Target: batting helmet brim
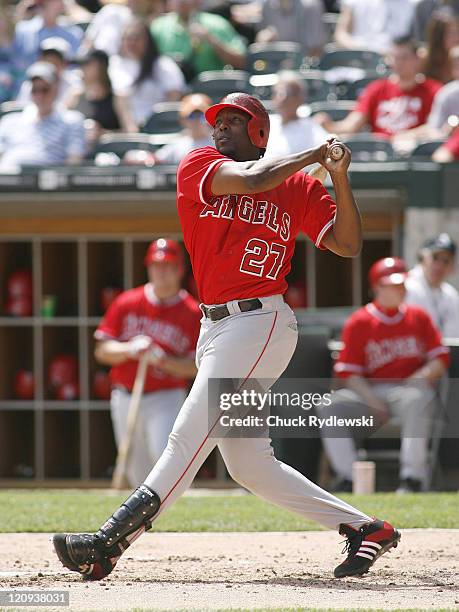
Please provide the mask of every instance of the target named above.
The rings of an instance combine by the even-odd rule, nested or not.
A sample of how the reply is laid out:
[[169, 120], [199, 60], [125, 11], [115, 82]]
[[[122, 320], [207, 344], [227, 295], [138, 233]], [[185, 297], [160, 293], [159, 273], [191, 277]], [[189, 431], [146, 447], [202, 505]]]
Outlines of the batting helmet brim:
[[240, 105], [232, 103], [219, 103], [214, 105], [207, 109], [205, 113], [205, 117], [208, 123], [213, 127], [215, 126], [216, 119], [219, 112], [224, 109], [227, 108], [239, 110], [247, 114], [252, 117], [256, 118], [256, 115], [247, 109]]
[[384, 276], [378, 279], [377, 283], [384, 286], [399, 285], [404, 284], [408, 275], [405, 273], [395, 273], [387, 276]]

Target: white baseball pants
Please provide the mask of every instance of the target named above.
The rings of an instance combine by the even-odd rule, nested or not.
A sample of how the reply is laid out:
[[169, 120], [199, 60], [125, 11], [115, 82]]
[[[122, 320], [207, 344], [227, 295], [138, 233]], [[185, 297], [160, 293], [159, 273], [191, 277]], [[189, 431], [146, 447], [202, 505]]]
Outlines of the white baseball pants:
[[216, 407], [208, 405], [208, 378], [236, 378], [242, 381], [251, 378], [275, 381], [287, 367], [295, 349], [298, 335], [295, 316], [281, 295], [260, 299], [263, 305], [261, 309], [241, 314], [237, 302], [227, 303], [232, 315], [216, 322], [203, 317], [196, 358], [199, 370], [192, 388], [176, 420], [165, 451], [144, 482], [159, 495], [161, 502], [159, 514], [172, 504], [189, 486], [202, 463], [217, 444], [230, 474], [239, 484], [270, 502], [314, 520], [329, 528], [337, 529], [340, 523], [347, 523], [357, 528], [370, 522], [371, 518], [317, 486], [295, 470], [275, 458], [269, 439], [239, 438], [213, 439], [208, 411], [217, 414]]
[[[372, 386], [375, 394], [385, 401], [392, 417], [396, 417], [400, 424], [400, 479], [411, 478], [426, 482], [428, 463], [428, 445], [435, 405], [435, 392], [430, 386], [419, 381], [411, 384], [408, 380], [406, 384], [379, 383]], [[332, 427], [325, 426], [321, 430], [323, 444], [333, 469], [341, 477], [352, 481], [352, 465], [358, 458], [355, 440], [350, 430], [345, 433], [345, 437], [339, 437], [339, 433], [343, 432], [343, 427], [338, 431]], [[343, 388], [335, 392], [330, 406], [321, 410], [320, 416], [325, 418], [332, 415], [346, 418], [368, 416], [372, 413], [357, 393], [352, 390]]]
[[[131, 486], [136, 487], [143, 483], [146, 475], [153, 465], [157, 462], [167, 445], [169, 436], [176, 418], [185, 399], [187, 393], [182, 389], [169, 389], [145, 394], [140, 399], [139, 412], [130, 456], [127, 467], [127, 477]], [[111, 414], [116, 443], [118, 447], [126, 432], [128, 411], [131, 395], [128, 391], [121, 388], [113, 388], [111, 396]]]

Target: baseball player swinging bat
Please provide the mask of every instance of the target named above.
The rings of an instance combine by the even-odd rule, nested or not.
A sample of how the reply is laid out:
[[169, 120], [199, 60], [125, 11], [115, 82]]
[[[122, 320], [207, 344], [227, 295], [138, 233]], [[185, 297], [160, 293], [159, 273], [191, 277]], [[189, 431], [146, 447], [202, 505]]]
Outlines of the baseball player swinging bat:
[[[218, 444], [230, 474], [243, 486], [271, 502], [338, 531], [347, 541], [344, 551], [348, 556], [333, 570], [336, 578], [366, 574], [379, 557], [398, 545], [401, 533], [387, 522], [370, 516], [318, 487], [298, 472], [274, 458], [269, 438], [211, 436], [221, 421], [217, 400], [213, 407], [217, 413], [209, 420], [208, 382], [210, 378], [252, 379], [268, 381], [268, 389], [286, 370], [297, 345], [298, 335], [294, 312], [285, 304], [284, 297], [296, 238], [301, 231], [319, 248], [325, 248], [342, 257], [357, 257], [362, 243], [360, 214], [353, 196], [347, 171], [350, 160], [347, 149], [341, 162], [324, 161], [324, 151], [331, 158], [332, 146], [341, 144], [330, 139], [327, 144], [280, 158], [262, 159], [269, 140], [270, 122], [268, 111], [259, 100], [245, 93], [234, 92], [206, 110], [205, 117], [211, 127], [215, 145], [192, 150], [181, 161], [177, 171], [177, 207], [202, 305], [201, 331], [196, 349], [198, 372], [166, 450], [146, 478], [95, 533], [55, 534], [52, 543], [64, 567], [94, 580], [101, 580], [110, 574], [127, 548], [151, 526], [157, 515], [167, 510], [191, 484], [202, 463]], [[301, 170], [318, 162], [330, 168], [336, 194], [336, 202], [317, 181], [311, 181]]]
[[[331, 145], [329, 152], [329, 156], [332, 160], [336, 161], [340, 160], [344, 156], [345, 150], [341, 144], [336, 143]], [[327, 174], [327, 170], [324, 166], [320, 165], [312, 169], [312, 171], [308, 174], [322, 183], [325, 181]]]

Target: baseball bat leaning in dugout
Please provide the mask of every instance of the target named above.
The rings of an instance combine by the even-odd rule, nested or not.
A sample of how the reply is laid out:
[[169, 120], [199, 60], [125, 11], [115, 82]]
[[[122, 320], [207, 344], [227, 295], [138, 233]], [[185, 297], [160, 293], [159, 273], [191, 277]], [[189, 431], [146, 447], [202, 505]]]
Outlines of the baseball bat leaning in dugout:
[[[324, 166], [320, 165], [312, 169], [312, 171], [308, 174], [322, 183], [324, 183], [327, 175], [327, 170]], [[330, 158], [336, 161], [340, 159], [344, 156], [344, 151], [343, 147], [339, 144], [332, 144], [330, 148], [329, 153]]]
[[129, 458], [132, 448], [135, 430], [138, 418], [140, 402], [142, 397], [147, 370], [149, 363], [149, 356], [148, 351], [143, 354], [139, 360], [128, 411], [126, 432], [122, 440], [118, 450], [115, 468], [112, 479], [112, 488], [120, 490], [127, 487], [128, 483], [126, 471]]

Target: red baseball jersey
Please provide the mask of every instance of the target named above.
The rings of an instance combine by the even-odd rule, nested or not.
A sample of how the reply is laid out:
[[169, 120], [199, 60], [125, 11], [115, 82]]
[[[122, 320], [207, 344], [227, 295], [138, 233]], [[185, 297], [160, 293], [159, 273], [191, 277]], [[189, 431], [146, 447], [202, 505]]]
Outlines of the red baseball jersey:
[[[124, 292], [111, 304], [93, 336], [98, 340], [115, 339], [121, 341], [127, 341], [138, 335], [150, 336], [168, 355], [179, 357], [194, 356], [195, 348], [199, 334], [201, 313], [197, 302], [184, 290], [168, 301], [160, 301], [156, 298], [152, 284], [147, 284]], [[185, 388], [189, 381], [165, 373], [149, 365], [145, 382], [145, 392], [176, 388]], [[111, 367], [110, 376], [113, 385], [120, 385], [131, 391], [133, 386], [138, 364], [138, 360], [131, 360]]]
[[387, 310], [372, 302], [354, 312], [344, 326], [342, 336], [344, 347], [334, 368], [337, 375], [344, 378], [354, 374], [373, 379], [402, 379], [407, 378], [428, 361], [440, 357], [447, 367], [449, 363], [449, 349], [442, 345], [440, 332], [436, 329], [428, 313], [420, 307], [404, 304], [399, 309]]
[[286, 276], [290, 270], [296, 235], [302, 230], [321, 249], [324, 236], [333, 224], [336, 207], [332, 199], [320, 182], [302, 172], [295, 173], [276, 188], [262, 193], [247, 195], [228, 194], [221, 196], [213, 195], [211, 189], [212, 178], [219, 167], [224, 163], [232, 160], [210, 146], [190, 152], [180, 163], [177, 174], [177, 203], [186, 247], [189, 252], [200, 299], [206, 304], [219, 304], [232, 300], [283, 294], [287, 290]]
[[459, 129], [457, 128], [456, 128], [445, 144], [446, 147], [454, 157], [456, 160], [459, 159]]
[[442, 84], [432, 79], [427, 78], [409, 90], [402, 90], [396, 82], [389, 78], [374, 81], [367, 86], [358, 99], [355, 110], [366, 115], [372, 132], [391, 136], [402, 130], [410, 129], [426, 123], [435, 95], [440, 88]]

